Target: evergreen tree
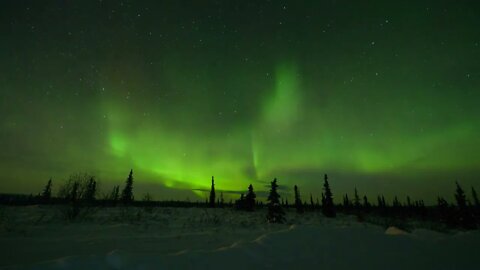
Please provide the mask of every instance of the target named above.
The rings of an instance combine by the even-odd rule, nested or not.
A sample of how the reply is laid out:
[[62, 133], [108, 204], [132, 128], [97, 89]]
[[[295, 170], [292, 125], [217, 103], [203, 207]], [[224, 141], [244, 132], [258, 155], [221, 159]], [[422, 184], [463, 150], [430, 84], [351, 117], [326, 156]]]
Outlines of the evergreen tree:
[[449, 212], [449, 206], [447, 202], [444, 198], [440, 197], [438, 197], [437, 200], [437, 206], [440, 218], [442, 221], [447, 223], [450, 224], [452, 223], [451, 216]]
[[110, 200], [114, 202], [115, 205], [117, 201], [118, 203], [119, 197], [119, 186], [117, 185], [115, 186], [114, 186], [110, 195]]
[[69, 198], [70, 199], [71, 207], [68, 211], [67, 214], [67, 218], [71, 220], [75, 219], [79, 214], [80, 212], [79, 193], [80, 193], [79, 188], [80, 190], [80, 182], [76, 181], [74, 181], [72, 185], [72, 186]]
[[411, 208], [412, 204], [411, 205], [411, 200], [409, 196], [407, 196], [407, 207], [410, 208]]
[[315, 204], [314, 203], [312, 194], [310, 194], [310, 204], [311, 210], [314, 210], [315, 208]]
[[280, 196], [277, 191], [278, 187], [277, 180], [276, 177], [271, 183], [271, 189], [269, 195], [267, 199], [268, 203], [268, 211], [267, 218], [268, 222], [273, 223], [283, 223], [285, 220], [284, 216], [285, 214], [279, 203]]
[[209, 207], [214, 208], [215, 206], [215, 195], [214, 178], [212, 175], [211, 192], [210, 190], [209, 203]]
[[360, 197], [359, 197], [357, 189], [355, 187], [354, 194], [354, 206], [357, 211], [360, 210], [361, 205], [360, 202]]
[[323, 214], [327, 217], [335, 217], [336, 215], [334, 207], [333, 199], [333, 195], [330, 188], [327, 174], [325, 174], [324, 179], [324, 185], [325, 199], [325, 203], [323, 206]]
[[245, 208], [245, 198], [243, 192], [240, 197], [240, 199], [235, 201], [235, 208], [238, 210], [244, 210]]
[[219, 207], [220, 206], [222, 209], [224, 206], [224, 201], [223, 192], [221, 192], [220, 197]]
[[303, 213], [304, 211], [302, 202], [300, 197], [300, 193], [299, 193], [297, 185], [295, 185], [294, 188], [295, 202], [295, 206], [297, 213]]
[[43, 202], [47, 202], [50, 201], [51, 197], [52, 189], [52, 179], [50, 178], [41, 195], [41, 198]]
[[132, 169], [129, 174], [128, 178], [127, 178], [125, 186], [122, 192], [122, 194], [121, 199], [124, 204], [130, 204], [132, 203], [134, 199], [133, 194], [133, 169]]
[[383, 206], [381, 196], [377, 196], [377, 204], [379, 208], [382, 208]]
[[458, 225], [462, 226], [463, 228], [472, 229], [476, 226], [474, 218], [472, 214], [467, 207], [467, 202], [465, 193], [457, 181], [456, 183], [456, 189], [455, 198], [457, 203], [458, 211], [457, 215]]
[[367, 210], [369, 210], [371, 205], [370, 204], [368, 201], [368, 199], [366, 195], [364, 195], [363, 200], [363, 207]]
[[88, 202], [93, 202], [95, 199], [97, 191], [97, 184], [93, 176], [91, 176], [86, 185], [85, 191], [83, 195], [83, 199]]
[[350, 209], [350, 203], [351, 205], [349, 198], [348, 199], [348, 194], [346, 194], [345, 193], [343, 202], [344, 208], [348, 209], [349, 207]]
[[248, 190], [247, 194], [245, 198], [245, 210], [250, 211], [254, 211], [255, 205], [256, 193], [255, 195], [254, 190], [252, 184], [250, 184], [248, 188]]
[[463, 190], [459, 184], [460, 183], [456, 182], [456, 192], [455, 197], [457, 204], [458, 208], [462, 210], [466, 209], [466, 198], [465, 194]]
[[395, 196], [393, 202], [393, 207], [396, 209], [398, 209], [401, 205], [399, 201], [397, 196]]
[[472, 187], [471, 186], [471, 191], [474, 205], [477, 209], [478, 208], [480, 207], [480, 203], [476, 192], [474, 188]]

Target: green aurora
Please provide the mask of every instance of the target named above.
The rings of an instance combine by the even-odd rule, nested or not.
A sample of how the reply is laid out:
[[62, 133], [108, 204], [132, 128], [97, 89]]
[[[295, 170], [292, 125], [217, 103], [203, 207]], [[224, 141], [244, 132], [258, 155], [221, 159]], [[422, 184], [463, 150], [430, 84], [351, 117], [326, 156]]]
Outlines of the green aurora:
[[218, 189], [234, 193], [245, 190], [250, 182], [260, 191], [276, 176], [286, 192], [297, 183], [305, 194], [321, 192], [323, 174], [328, 172], [335, 195], [351, 191], [356, 187], [363, 193], [420, 197], [430, 200], [441, 194], [450, 194], [456, 181], [479, 188], [480, 162], [480, 30], [480, 5], [473, 1], [375, 1], [370, 5], [356, 1], [227, 1], [223, 2], [203, 1], [85, 1], [62, 3], [51, 1], [5, 1], [0, 4], [2, 40], [0, 47], [0, 90], [1, 192], [37, 193], [51, 176], [57, 185], [71, 173], [85, 171], [97, 175], [106, 191], [114, 184], [122, 184], [132, 167], [135, 173], [137, 195], [149, 191], [158, 199], [205, 198], [201, 190], [209, 188], [211, 175], [215, 176]]

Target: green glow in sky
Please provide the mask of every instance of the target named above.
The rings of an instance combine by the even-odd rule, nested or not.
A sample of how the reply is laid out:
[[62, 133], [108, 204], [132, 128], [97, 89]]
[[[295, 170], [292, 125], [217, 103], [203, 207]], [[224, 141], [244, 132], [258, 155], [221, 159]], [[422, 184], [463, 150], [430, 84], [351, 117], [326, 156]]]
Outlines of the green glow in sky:
[[189, 2], [188, 8], [176, 1], [129, 2], [123, 5], [114, 2], [50, 3], [25, 2], [0, 5], [0, 17], [5, 25], [0, 46], [1, 143], [0, 168], [3, 172], [0, 187], [1, 192], [38, 192], [50, 176], [59, 183], [73, 172], [84, 171], [97, 175], [106, 189], [125, 180], [130, 169], [134, 170], [138, 193], [149, 191], [163, 198], [204, 197], [202, 193], [191, 189], [209, 189], [211, 175], [217, 179], [217, 189], [242, 192], [251, 183], [260, 191], [276, 176], [287, 190], [297, 183], [304, 192], [320, 194], [323, 175], [328, 172], [334, 194], [349, 192], [356, 186], [360, 191], [374, 196], [378, 194], [433, 198], [440, 194], [449, 194], [455, 180], [478, 187], [480, 167], [480, 54], [479, 5], [470, 1], [446, 2], [431, 1], [368, 3], [345, 1], [229, 2]]

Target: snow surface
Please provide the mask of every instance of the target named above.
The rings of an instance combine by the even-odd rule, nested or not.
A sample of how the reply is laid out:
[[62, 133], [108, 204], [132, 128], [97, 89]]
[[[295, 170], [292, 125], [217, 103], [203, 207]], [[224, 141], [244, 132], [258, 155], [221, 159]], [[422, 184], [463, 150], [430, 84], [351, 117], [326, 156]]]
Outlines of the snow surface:
[[477, 269], [480, 264], [480, 232], [476, 231], [447, 234], [421, 229], [409, 233], [394, 227], [387, 229], [368, 224], [356, 222], [354, 217], [343, 216], [333, 219], [324, 218], [320, 213], [307, 213], [299, 215], [292, 211], [287, 211], [287, 224], [279, 225], [266, 224], [264, 210], [251, 213], [239, 212], [229, 209], [170, 208], [157, 208], [150, 213], [141, 208], [135, 209], [110, 208], [94, 210], [81, 221], [69, 222], [63, 221], [60, 207], [31, 207], [5, 208], [1, 210], [0, 247], [0, 268], [5, 269], [308, 269]]

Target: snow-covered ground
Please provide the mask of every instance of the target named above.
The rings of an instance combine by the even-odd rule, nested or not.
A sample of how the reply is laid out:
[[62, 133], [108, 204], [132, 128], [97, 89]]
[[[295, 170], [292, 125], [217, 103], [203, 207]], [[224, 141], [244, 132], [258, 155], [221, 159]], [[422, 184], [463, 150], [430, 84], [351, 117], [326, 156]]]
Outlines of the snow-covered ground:
[[392, 227], [387, 229], [369, 224], [356, 222], [354, 217], [340, 216], [334, 219], [326, 219], [319, 213], [306, 213], [300, 216], [292, 211], [287, 212], [287, 224], [275, 225], [265, 223], [265, 210], [249, 213], [225, 209], [171, 208], [156, 208], [150, 213], [141, 208], [108, 208], [94, 210], [80, 221], [70, 222], [64, 221], [59, 207], [32, 206], [28, 207], [3, 207], [0, 211], [0, 268], [5, 269], [336, 269], [478, 269], [480, 262], [480, 231], [444, 234], [423, 229], [418, 229], [408, 233]]

